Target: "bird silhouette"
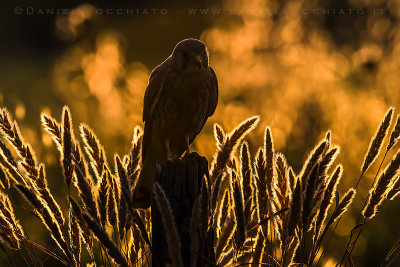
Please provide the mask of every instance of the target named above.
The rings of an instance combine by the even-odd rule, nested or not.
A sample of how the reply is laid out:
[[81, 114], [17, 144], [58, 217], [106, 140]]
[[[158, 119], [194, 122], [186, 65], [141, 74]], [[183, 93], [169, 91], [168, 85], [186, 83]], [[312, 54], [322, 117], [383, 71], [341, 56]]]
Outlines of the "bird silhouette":
[[200, 132], [208, 118], [214, 113], [218, 100], [218, 82], [215, 72], [209, 65], [207, 48], [204, 43], [196, 39], [185, 39], [178, 43], [169, 57], [152, 71], [149, 80], [144, 96], [143, 119], [145, 124], [142, 145], [142, 168], [133, 196], [133, 207], [144, 209], [150, 206], [153, 185], [157, 161], [163, 161], [181, 156], [185, 151], [189, 152], [189, 146]]

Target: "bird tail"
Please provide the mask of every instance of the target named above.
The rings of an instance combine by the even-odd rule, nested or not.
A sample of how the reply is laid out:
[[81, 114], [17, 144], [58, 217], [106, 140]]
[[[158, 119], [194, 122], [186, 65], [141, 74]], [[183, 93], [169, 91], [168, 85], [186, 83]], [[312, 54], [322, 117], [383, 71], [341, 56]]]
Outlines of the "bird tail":
[[140, 175], [133, 194], [132, 204], [133, 208], [138, 209], [146, 209], [150, 207], [151, 203], [152, 192], [155, 173], [156, 173], [156, 164], [157, 160], [148, 153], [143, 161], [142, 168]]

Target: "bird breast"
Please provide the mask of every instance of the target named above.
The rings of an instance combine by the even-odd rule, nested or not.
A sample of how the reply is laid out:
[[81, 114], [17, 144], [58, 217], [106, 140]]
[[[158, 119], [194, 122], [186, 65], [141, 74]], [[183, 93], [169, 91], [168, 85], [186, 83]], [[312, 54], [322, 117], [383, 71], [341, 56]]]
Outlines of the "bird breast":
[[167, 131], [172, 128], [174, 132], [183, 132], [189, 135], [197, 134], [200, 131], [207, 116], [208, 100], [209, 100], [211, 88], [209, 79], [206, 73], [200, 72], [196, 73], [187, 73], [175, 76], [169, 83], [165, 97], [160, 101], [164, 102], [160, 105], [161, 125], [160, 130]]

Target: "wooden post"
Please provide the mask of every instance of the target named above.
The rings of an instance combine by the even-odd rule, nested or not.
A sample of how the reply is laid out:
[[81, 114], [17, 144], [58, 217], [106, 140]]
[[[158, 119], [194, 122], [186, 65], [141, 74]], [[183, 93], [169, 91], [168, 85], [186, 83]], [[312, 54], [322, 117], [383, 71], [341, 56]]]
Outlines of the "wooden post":
[[[155, 181], [159, 183], [164, 191], [168, 199], [175, 219], [175, 223], [180, 237], [182, 258], [184, 266], [190, 266], [191, 258], [191, 253], [190, 246], [191, 242], [190, 235], [190, 220], [192, 212], [192, 208], [195, 201], [199, 197], [204, 174], [208, 179], [208, 163], [206, 159], [195, 152], [193, 152], [180, 159], [158, 163], [156, 172]], [[152, 223], [152, 230], [153, 266], [165, 266], [171, 263], [169, 256], [165, 233], [169, 230], [164, 228], [158, 207], [153, 195], [151, 207]], [[209, 231], [206, 237], [200, 237], [199, 246], [200, 250], [197, 259], [197, 266], [215, 266], [215, 256], [213, 246], [213, 232]]]

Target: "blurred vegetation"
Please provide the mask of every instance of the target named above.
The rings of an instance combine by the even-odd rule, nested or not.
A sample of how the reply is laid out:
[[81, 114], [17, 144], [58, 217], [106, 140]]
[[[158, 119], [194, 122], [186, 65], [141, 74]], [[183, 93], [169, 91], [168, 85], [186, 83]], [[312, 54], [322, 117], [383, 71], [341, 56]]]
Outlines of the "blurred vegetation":
[[[396, 0], [352, 0], [328, 1], [324, 0], [248, 1], [227, 0], [219, 2], [215, 1], [183, 2], [139, 1], [128, 4], [96, 4], [92, 3], [72, 4], [66, 1], [44, 1], [33, 4], [9, 4], [1, 9], [0, 76], [0, 104], [11, 110], [21, 126], [21, 131], [37, 153], [38, 159], [47, 164], [50, 187], [60, 200], [65, 202], [65, 189], [57, 187], [62, 178], [57, 158], [58, 154], [48, 135], [40, 129], [40, 113], [45, 112], [58, 117], [64, 104], [69, 106], [76, 123], [85, 122], [96, 132], [108, 152], [126, 154], [134, 127], [141, 124], [142, 100], [150, 71], [169, 55], [177, 42], [188, 37], [198, 38], [205, 42], [210, 52], [210, 62], [219, 79], [220, 97], [216, 113], [208, 122], [192, 147], [210, 159], [216, 148], [212, 134], [212, 123], [217, 122], [227, 129], [231, 129], [246, 118], [256, 114], [261, 114], [260, 126], [248, 137], [252, 154], [261, 143], [264, 127], [269, 124], [274, 134], [275, 148], [288, 156], [288, 162], [299, 171], [307, 153], [329, 128], [334, 142], [342, 147], [338, 161], [344, 165], [343, 188], [354, 185], [370, 139], [388, 106], [399, 108], [400, 94], [400, 24], [400, 3]], [[353, 254], [356, 266], [377, 266], [400, 235], [398, 210], [400, 202], [388, 203], [370, 227], [377, 230], [363, 233]], [[337, 259], [356, 218], [346, 215], [342, 220], [327, 254]], [[98, 15], [98, 9], [137, 9], [165, 8], [168, 14], [131, 15], [127, 14]], [[360, 195], [365, 197], [378, 166], [373, 166], [360, 186]], [[65, 8], [73, 11], [65, 15], [38, 14], [39, 10]], [[24, 226], [41, 228], [35, 218], [26, 212], [19, 215], [25, 218]], [[191, 8], [209, 8], [209, 14], [188, 14]], [[353, 208], [355, 217], [359, 213], [363, 198], [356, 198]], [[23, 14], [15, 14], [14, 8], [21, 6]], [[221, 14], [215, 16], [211, 10], [221, 9]], [[30, 6], [35, 14], [26, 14]], [[330, 14], [320, 14], [321, 10], [328, 10]], [[364, 10], [357, 15], [356, 8]]]

